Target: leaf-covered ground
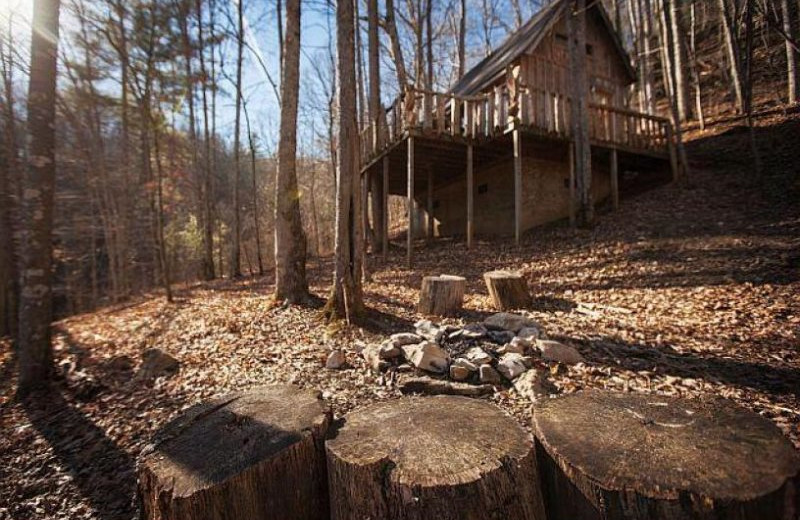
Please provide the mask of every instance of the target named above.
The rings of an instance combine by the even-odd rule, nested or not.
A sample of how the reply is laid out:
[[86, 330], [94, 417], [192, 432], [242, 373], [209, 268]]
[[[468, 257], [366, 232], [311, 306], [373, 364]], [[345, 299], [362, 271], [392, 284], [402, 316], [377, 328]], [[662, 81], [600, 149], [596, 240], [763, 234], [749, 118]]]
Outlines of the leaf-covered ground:
[[[729, 124], [696, 136], [690, 147], [694, 168], [691, 189], [668, 185], [623, 200], [621, 211], [601, 215], [596, 229], [576, 232], [560, 225], [530, 233], [520, 249], [505, 242], [482, 242], [469, 252], [461, 242], [442, 241], [418, 246], [414, 270], [403, 268], [404, 251], [394, 248], [387, 264], [371, 258], [372, 279], [365, 287], [370, 314], [362, 327], [326, 326], [319, 321], [319, 303], [305, 307], [284, 307], [271, 304], [271, 277], [181, 287], [172, 306], [158, 297], [65, 320], [55, 326], [56, 357], [62, 376], [51, 393], [25, 403], [14, 402], [14, 359], [7, 340], [0, 351], [0, 518], [134, 518], [135, 460], [159, 426], [190, 404], [228, 391], [280, 381], [319, 389], [340, 415], [365, 402], [398, 396], [396, 388], [368, 370], [356, 353], [359, 344], [376, 341], [393, 331], [409, 330], [418, 317], [414, 310], [421, 278], [426, 274], [457, 273], [469, 278], [465, 315], [453, 322], [477, 320], [492, 311], [480, 274], [486, 270], [508, 267], [524, 271], [536, 300], [532, 312], [550, 336], [575, 345], [588, 361], [552, 374], [555, 384], [563, 393], [589, 387], [685, 396], [716, 395], [728, 397], [772, 420], [800, 448], [800, 434], [800, 167], [790, 136], [800, 135], [800, 119], [775, 116], [763, 119], [757, 134], [766, 172], [760, 182], [753, 181], [746, 155], [747, 133]], [[132, 380], [143, 350], [158, 346], [181, 361], [179, 373], [150, 385]], [[528, 425], [529, 405], [512, 390], [502, 390], [490, 398]], [[322, 299], [329, 291], [331, 264], [325, 261], [310, 265], [313, 292]], [[323, 368], [330, 348], [345, 348], [352, 368], [334, 371]]]

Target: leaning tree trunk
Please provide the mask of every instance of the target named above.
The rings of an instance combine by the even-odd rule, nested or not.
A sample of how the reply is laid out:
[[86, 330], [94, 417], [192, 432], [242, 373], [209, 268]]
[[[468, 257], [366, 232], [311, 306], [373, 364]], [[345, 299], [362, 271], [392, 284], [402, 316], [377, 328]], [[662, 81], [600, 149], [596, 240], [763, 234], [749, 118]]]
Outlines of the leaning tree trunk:
[[496, 308], [501, 311], [528, 308], [531, 304], [531, 298], [526, 281], [521, 273], [512, 271], [501, 270], [484, 273], [484, 280], [488, 291], [493, 301]]
[[417, 312], [427, 315], [437, 315], [442, 316], [455, 315], [461, 310], [466, 287], [466, 281], [464, 277], [449, 275], [442, 275], [438, 276], [427, 276], [423, 278]]
[[537, 401], [534, 405], [533, 425], [538, 464], [549, 520], [681, 520], [700, 519], [787, 520], [797, 518], [800, 477], [800, 458], [789, 441], [770, 421], [721, 399], [701, 401], [651, 395], [588, 390], [560, 398]]
[[326, 443], [332, 520], [358, 519], [407, 520], [472, 520], [496, 518], [523, 520], [544, 520], [543, 501], [539, 489], [537, 472], [530, 436], [513, 420], [491, 403], [466, 397], [436, 396], [403, 399], [374, 404], [351, 413], [336, 437]]
[[260, 387], [245, 393], [236, 393], [193, 408], [168, 424], [157, 435], [154, 448], [138, 464], [139, 483], [138, 494], [142, 515], [145, 520], [257, 520], [265, 518], [277, 518], [289, 520], [321, 520], [329, 518], [324, 443], [331, 417], [329, 409], [315, 392], [290, 386]]
[[22, 204], [22, 239], [20, 243], [20, 294], [18, 344], [19, 366], [19, 394], [24, 395], [47, 382], [52, 374], [53, 362], [50, 329], [52, 318], [52, 230], [56, 166], [55, 161], [55, 111], [60, 0], [34, 0], [31, 45], [30, 74], [27, 123], [29, 150]]
[[275, 202], [275, 299], [295, 303], [305, 300], [308, 295], [308, 287], [306, 277], [306, 240], [302, 225], [298, 192], [296, 165], [298, 100], [299, 88], [300, 38], [300, 0], [286, 0], [286, 22], [281, 88], [281, 118]]
[[736, 100], [736, 110], [741, 114], [744, 110], [744, 102], [743, 89], [741, 79], [741, 65], [737, 43], [734, 34], [731, 21], [728, 15], [728, 9], [725, 0], [718, 0], [718, 7], [722, 24], [725, 42], [725, 46], [730, 64], [730, 70], [732, 85]]
[[385, 5], [385, 16], [384, 25], [390, 40], [391, 46], [392, 56], [395, 66], [399, 89], [398, 92], [403, 93], [408, 85], [407, 74], [395, 19], [395, 15], [394, 0], [386, 0]]

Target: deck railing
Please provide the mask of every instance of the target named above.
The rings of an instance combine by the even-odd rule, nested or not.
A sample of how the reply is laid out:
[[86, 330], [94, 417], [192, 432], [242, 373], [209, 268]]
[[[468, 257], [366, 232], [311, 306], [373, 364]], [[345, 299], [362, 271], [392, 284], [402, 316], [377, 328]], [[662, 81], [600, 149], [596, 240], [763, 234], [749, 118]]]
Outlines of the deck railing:
[[[460, 96], [421, 89], [410, 89], [385, 110], [383, 117], [367, 126], [360, 134], [360, 147], [362, 164], [366, 164], [411, 131], [444, 138], [471, 140], [489, 140], [507, 131], [516, 123], [525, 130], [557, 138], [567, 139], [571, 137], [570, 113], [572, 100], [561, 94], [531, 87], [519, 87], [515, 96], [511, 96], [508, 85], [499, 85], [492, 92], [479, 96]], [[590, 138], [594, 143], [645, 151], [666, 152], [671, 132], [667, 119], [607, 105], [589, 104]], [[511, 97], [516, 97], [516, 103], [510, 103]]]

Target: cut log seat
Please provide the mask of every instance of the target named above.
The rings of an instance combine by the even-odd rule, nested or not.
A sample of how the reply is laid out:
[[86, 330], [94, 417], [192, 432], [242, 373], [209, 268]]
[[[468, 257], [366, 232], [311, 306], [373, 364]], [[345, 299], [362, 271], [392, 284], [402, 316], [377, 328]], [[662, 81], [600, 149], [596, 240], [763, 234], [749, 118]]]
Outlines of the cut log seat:
[[484, 401], [457, 396], [434, 396], [430, 397], [410, 397], [374, 404], [349, 414], [337, 437], [327, 442], [329, 486], [331, 499], [331, 518], [335, 520], [365, 519], [398, 520], [486, 520], [504, 518], [520, 520], [545, 520], [530, 436], [511, 418], [494, 405]]
[[531, 304], [531, 299], [525, 279], [520, 272], [502, 270], [497, 270], [484, 273], [484, 278], [487, 288], [496, 308], [501, 311], [520, 309], [528, 308]]
[[722, 399], [694, 400], [648, 395], [591, 390], [535, 403], [533, 422], [538, 465], [549, 520], [680, 520], [684, 519], [787, 520], [797, 518], [800, 475], [800, 458], [788, 439], [767, 419]]
[[324, 440], [330, 421], [330, 412], [316, 392], [289, 386], [267, 386], [244, 393], [236, 393], [192, 408], [163, 428], [156, 436], [154, 448], [141, 459], [138, 470], [139, 484], [138, 492], [142, 518], [149, 520], [253, 520], [266, 518], [323, 520], [329, 518], [324, 447]]
[[442, 316], [453, 315], [461, 310], [466, 286], [466, 281], [464, 277], [449, 275], [442, 275], [438, 276], [427, 276], [423, 278], [418, 307], [418, 312], [427, 315], [438, 315]]

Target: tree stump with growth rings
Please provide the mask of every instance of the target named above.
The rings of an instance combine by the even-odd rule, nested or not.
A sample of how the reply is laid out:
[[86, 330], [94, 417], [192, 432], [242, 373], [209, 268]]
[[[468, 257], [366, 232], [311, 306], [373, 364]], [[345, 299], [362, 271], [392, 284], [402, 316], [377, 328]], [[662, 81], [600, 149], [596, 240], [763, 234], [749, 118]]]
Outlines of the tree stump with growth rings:
[[496, 308], [501, 311], [520, 309], [529, 307], [531, 303], [531, 299], [525, 279], [521, 273], [512, 271], [500, 270], [484, 273], [484, 278], [487, 288]]
[[449, 275], [442, 275], [438, 276], [428, 276], [423, 278], [418, 307], [418, 312], [427, 315], [438, 315], [443, 316], [456, 314], [462, 308], [466, 285], [466, 281], [464, 277]]
[[267, 386], [244, 393], [236, 393], [192, 408], [160, 430], [156, 436], [154, 449], [144, 456], [138, 467], [139, 485], [138, 489], [142, 518], [149, 520], [254, 520], [267, 518], [324, 520], [329, 518], [324, 443], [331, 416], [329, 409], [315, 392], [290, 386]]
[[788, 520], [798, 518], [800, 460], [790, 441], [767, 419], [722, 399], [694, 400], [647, 395], [591, 390], [535, 403], [533, 423], [538, 463], [549, 520], [678, 520], [687, 519]]
[[329, 487], [331, 498], [331, 519], [336, 520], [365, 519], [398, 520], [484, 520], [504, 518], [520, 520], [545, 520], [531, 437], [516, 422], [491, 403], [471, 398], [451, 396], [411, 397], [374, 404], [348, 414], [344, 427], [327, 444]]

